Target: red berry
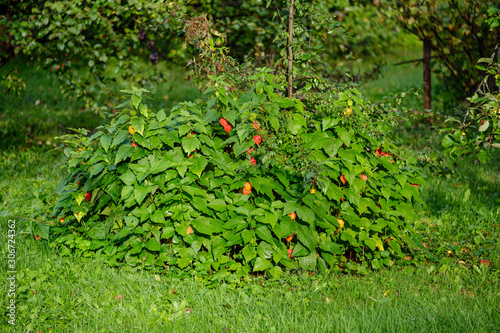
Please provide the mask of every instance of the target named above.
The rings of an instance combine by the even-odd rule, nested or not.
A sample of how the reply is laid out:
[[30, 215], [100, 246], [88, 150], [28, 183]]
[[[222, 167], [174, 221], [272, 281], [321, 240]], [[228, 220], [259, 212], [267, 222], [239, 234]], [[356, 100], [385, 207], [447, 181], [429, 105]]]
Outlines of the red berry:
[[90, 202], [92, 198], [92, 194], [90, 191], [89, 193], [85, 193], [85, 200], [88, 202]]
[[362, 174], [362, 175], [359, 177], [365, 181], [367, 181], [367, 176]]
[[292, 257], [293, 249], [288, 249], [288, 254], [289, 252], [288, 256], [289, 258], [294, 259], [294, 257]]
[[256, 165], [256, 161], [254, 157], [253, 156], [250, 160], [250, 161], [252, 165]]
[[260, 144], [262, 141], [262, 137], [261, 135], [257, 135], [253, 137], [254, 142], [258, 145], [260, 145]]
[[228, 121], [224, 118], [221, 118], [219, 122], [220, 122], [220, 124], [224, 127], [228, 125]]
[[232, 129], [231, 125], [226, 125], [225, 127], [224, 125], [224, 129], [228, 134]]

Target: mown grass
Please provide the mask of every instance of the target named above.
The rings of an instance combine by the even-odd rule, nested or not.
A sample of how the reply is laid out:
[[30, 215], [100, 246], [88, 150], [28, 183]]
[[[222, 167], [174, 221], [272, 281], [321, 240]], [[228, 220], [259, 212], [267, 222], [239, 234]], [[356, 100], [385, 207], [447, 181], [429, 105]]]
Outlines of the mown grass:
[[[167, 272], [111, 268], [94, 259], [77, 257], [63, 257], [45, 241], [36, 241], [30, 233], [31, 221], [18, 218], [16, 245], [17, 295], [17, 319], [15, 329], [7, 324], [6, 307], [10, 299], [4, 291], [0, 298], [1, 313], [0, 330], [7, 332], [302, 332], [497, 332], [500, 325], [500, 250], [498, 222], [500, 218], [500, 154], [495, 154], [490, 164], [480, 165], [472, 155], [457, 161], [446, 161], [447, 169], [428, 168], [423, 171], [428, 184], [422, 187], [422, 197], [425, 203], [418, 207], [421, 216], [414, 226], [428, 248], [412, 253], [412, 261], [395, 262], [393, 268], [369, 272], [366, 276], [329, 273], [312, 275], [306, 272], [289, 272], [279, 281], [256, 276], [236, 288], [223, 282], [211, 289], [193, 278], [180, 279], [177, 275]], [[31, 218], [35, 213], [44, 211], [45, 206], [31, 195], [32, 184], [41, 184], [49, 190], [55, 188], [63, 173], [57, 166], [61, 156], [59, 151], [51, 151], [53, 145], [23, 144], [1, 147], [0, 170], [1, 221], [0, 228], [2, 254], [1, 277], [7, 278], [7, 222], [13, 215]], [[78, 113], [78, 105], [57, 97], [57, 86], [51, 86], [52, 78], [33, 76], [33, 83], [53, 92], [49, 97], [43, 92], [32, 91], [32, 98], [48, 98], [44, 103], [47, 112], [44, 116], [26, 95], [8, 106], [8, 117], [14, 116], [17, 103], [27, 116], [40, 114], [37, 132], [33, 132], [31, 139], [43, 138], [43, 143], [64, 132], [63, 126], [92, 126], [100, 122], [100, 118], [86, 120], [89, 114], [72, 117]], [[155, 96], [163, 103], [195, 96], [192, 89], [181, 88], [178, 77], [166, 83]], [[419, 146], [427, 144], [428, 127], [401, 128], [402, 144]], [[60, 110], [59, 116], [47, 116], [50, 110]], [[50, 221], [50, 214], [36, 217]], [[74, 110], [74, 114], [64, 115], [67, 110]], [[488, 260], [490, 264], [480, 264], [481, 260]]]

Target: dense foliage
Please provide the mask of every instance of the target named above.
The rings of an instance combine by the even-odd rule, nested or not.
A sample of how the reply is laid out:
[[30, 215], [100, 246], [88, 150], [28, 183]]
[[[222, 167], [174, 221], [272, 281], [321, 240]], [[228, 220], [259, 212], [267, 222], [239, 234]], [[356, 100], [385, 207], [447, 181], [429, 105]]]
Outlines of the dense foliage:
[[[9, 63], [18, 56], [26, 57], [42, 68], [55, 74], [66, 97], [83, 99], [94, 111], [106, 110], [112, 104], [111, 88], [114, 84], [147, 86], [149, 90], [163, 78], [162, 69], [171, 65], [186, 64], [193, 54], [182, 44], [182, 21], [206, 12], [217, 30], [225, 33], [231, 56], [239, 61], [266, 67], [279, 67], [280, 45], [275, 39], [283, 30], [281, 19], [286, 22], [288, 16], [283, 1], [272, 1], [267, 8], [258, 0], [229, 2], [225, 1], [120, 1], [109, 0], [49, 1], [37, 1], [28, 0], [9, 2], [0, 6], [0, 28], [3, 32], [0, 37], [0, 68], [4, 68], [0, 81], [6, 93], [22, 93], [25, 89], [25, 80]], [[349, 80], [358, 74], [352, 72], [349, 77], [344, 74], [364, 57], [380, 57], [375, 66], [364, 73], [370, 75], [378, 72], [383, 64], [384, 55], [398, 44], [398, 27], [371, 5], [352, 4], [348, 1], [305, 1], [297, 7], [306, 13], [297, 21], [301, 26], [304, 42], [313, 37], [310, 49], [321, 50], [323, 61], [314, 63], [315, 67], [337, 80]]]
[[[445, 153], [455, 157], [475, 151], [479, 151], [479, 160], [484, 163], [490, 160], [491, 156], [490, 149], [495, 148], [500, 148], [500, 55], [500, 46], [498, 43], [494, 52], [488, 57], [479, 59], [479, 64], [477, 68], [486, 74], [478, 88], [468, 100], [470, 104], [465, 115], [458, 118], [450, 118], [446, 121], [450, 123], [451, 127], [442, 130], [450, 133], [445, 136], [442, 143], [445, 148]], [[500, 20], [500, 7], [491, 7], [488, 11], [490, 16], [487, 22], [490, 26], [490, 30], [499, 32]]]
[[[168, 57], [179, 52], [182, 39], [164, 29], [153, 34], [149, 25], [156, 23], [165, 14], [165, 10], [174, 11], [175, 5], [162, 1], [124, 1], [104, 0], [92, 1], [88, 0], [70, 1], [36, 1], [28, 0], [9, 2], [0, 6], [0, 27], [3, 31], [0, 44], [0, 67], [5, 65], [17, 55], [24, 55], [44, 69], [54, 72], [59, 80], [60, 87], [67, 96], [82, 99], [96, 111], [107, 108], [102, 103], [109, 100], [110, 85], [123, 81], [144, 85], [158, 80], [160, 75], [153, 67], [139, 65], [150, 62], [155, 65], [160, 59], [158, 49], [171, 50], [172, 54], [162, 53], [161, 57]], [[10, 83], [9, 90], [22, 88], [23, 78], [9, 70], [1, 79], [6, 83]]]

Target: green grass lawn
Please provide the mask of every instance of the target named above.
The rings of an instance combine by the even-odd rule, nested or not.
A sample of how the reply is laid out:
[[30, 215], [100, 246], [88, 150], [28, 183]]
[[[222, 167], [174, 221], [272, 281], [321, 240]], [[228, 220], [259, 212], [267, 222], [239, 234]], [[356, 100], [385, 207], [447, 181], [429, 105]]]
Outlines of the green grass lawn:
[[[18, 218], [16, 245], [17, 295], [17, 316], [15, 329], [7, 323], [6, 308], [10, 299], [4, 287], [0, 299], [1, 313], [0, 332], [301, 332], [498, 332], [500, 327], [500, 228], [500, 154], [496, 153], [490, 164], [480, 165], [472, 154], [459, 161], [446, 161], [447, 169], [437, 172], [429, 167], [423, 170], [428, 185], [421, 187], [424, 204], [418, 207], [419, 217], [414, 226], [427, 248], [412, 254], [412, 260], [394, 263], [393, 268], [370, 271], [366, 276], [329, 273], [288, 272], [279, 281], [255, 276], [236, 287], [223, 283], [207, 288], [206, 284], [190, 277], [182, 278], [172, 272], [111, 268], [92, 258], [63, 257], [45, 241], [37, 240], [29, 233], [32, 221]], [[38, 211], [43, 211], [43, 203], [31, 195], [33, 187], [41, 186], [49, 190], [55, 188], [63, 172], [57, 167], [62, 152], [52, 150], [55, 136], [66, 132], [65, 127], [94, 126], [102, 122], [100, 117], [82, 113], [78, 105], [58, 95], [52, 79], [35, 73], [26, 94], [4, 108], [1, 128], [12, 128], [3, 123], [3, 119], [12, 117], [25, 126], [39, 126], [24, 137], [21, 132], [8, 132], [20, 140], [0, 149], [0, 231], [3, 263], [0, 267], [3, 285], [7, 287], [7, 221], [14, 215], [30, 218]], [[196, 90], [179, 85], [180, 74], [173, 74], [173, 78], [158, 90], [156, 97], [166, 108], [177, 100], [199, 96]], [[429, 128], [402, 128], [403, 143], [410, 147], [419, 140], [425, 143]], [[388, 82], [393, 79], [381, 77], [380, 82]], [[491, 266], [479, 263], [487, 259]], [[403, 84], [395, 82], [394, 89]]]

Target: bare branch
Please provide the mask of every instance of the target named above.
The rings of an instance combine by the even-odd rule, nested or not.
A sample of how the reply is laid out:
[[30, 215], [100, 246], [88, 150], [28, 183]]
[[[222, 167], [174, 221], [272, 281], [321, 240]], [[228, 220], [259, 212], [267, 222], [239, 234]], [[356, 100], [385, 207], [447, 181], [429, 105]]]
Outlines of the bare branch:
[[274, 1], [276, 9], [276, 10], [281, 21], [286, 32], [287, 28], [286, 25], [282, 17], [281, 17], [279, 9], [275, 0]]
[[[182, 4], [178, 6], [175, 10], [168, 14], [168, 15], [159, 25], [154, 28], [151, 29], [154, 31], [155, 31], [161, 26], [165, 23], [167, 22], [170, 17], [171, 16], [176, 14], [177, 10], [189, 1], [190, 0], [185, 0]], [[150, 27], [152, 27], [151, 24]]]

